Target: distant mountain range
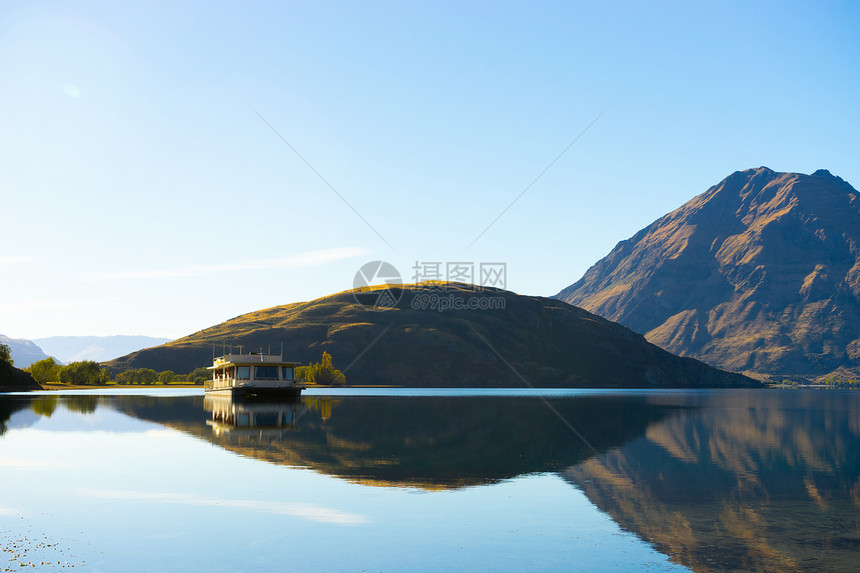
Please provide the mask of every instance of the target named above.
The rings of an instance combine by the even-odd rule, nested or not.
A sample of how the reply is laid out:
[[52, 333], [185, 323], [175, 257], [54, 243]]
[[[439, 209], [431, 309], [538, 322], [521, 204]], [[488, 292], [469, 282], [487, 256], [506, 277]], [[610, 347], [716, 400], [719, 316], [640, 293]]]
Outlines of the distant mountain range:
[[107, 361], [141, 349], [159, 345], [169, 341], [171, 339], [143, 336], [119, 335], [112, 336], [58, 336], [34, 339], [32, 342], [36, 343], [46, 353], [65, 363], [86, 360], [101, 362]]
[[122, 356], [134, 351], [168, 342], [171, 339], [143, 336], [120, 335], [108, 336], [57, 336], [30, 340], [24, 339], [14, 339], [0, 334], [0, 343], [9, 345], [16, 368], [26, 368], [33, 363], [51, 356], [63, 364], [77, 361], [88, 360], [103, 362]]
[[555, 297], [627, 326], [673, 354], [695, 357], [719, 368], [775, 379], [798, 377], [812, 379], [860, 377], [860, 196], [850, 184], [822, 169], [810, 175], [776, 172], [764, 167], [737, 172], [617, 245], [607, 256], [590, 268], [580, 280], [558, 293]]
[[[376, 298], [383, 286], [359, 292], [347, 291], [307, 302], [289, 304], [246, 314], [164, 345], [138, 351], [106, 363], [114, 372], [143, 367], [180, 373], [211, 364], [213, 353], [220, 353], [224, 346], [279, 350], [283, 341], [286, 358], [304, 362], [319, 361], [323, 351], [331, 352], [336, 367], [344, 369], [349, 385], [396, 385], [410, 387], [633, 387], [738, 386], [757, 385], [754, 381], [740, 375], [723, 372], [692, 359], [672, 356], [629, 329], [557, 300], [520, 295], [496, 289], [476, 290], [473, 286], [456, 283], [430, 284], [405, 285], [393, 295], [401, 295], [395, 307], [380, 312], [357, 302], [355, 296]], [[420, 303], [432, 300], [434, 296], [461, 300], [463, 310], [440, 310]]]
[[48, 356], [43, 350], [31, 340], [21, 339], [13, 339], [7, 336], [0, 334], [0, 343], [5, 344], [10, 348], [12, 358], [16, 367], [21, 368], [27, 367], [34, 362], [47, 358]]

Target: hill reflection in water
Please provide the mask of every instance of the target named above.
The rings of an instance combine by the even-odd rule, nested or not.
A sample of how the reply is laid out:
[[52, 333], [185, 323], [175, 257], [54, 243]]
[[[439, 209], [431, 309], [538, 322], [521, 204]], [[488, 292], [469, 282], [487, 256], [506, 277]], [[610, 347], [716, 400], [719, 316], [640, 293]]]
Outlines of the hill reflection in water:
[[715, 391], [624, 393], [550, 398], [549, 402], [595, 449], [588, 446], [557, 418], [541, 399], [528, 397], [308, 397], [284, 403], [213, 401], [201, 397], [100, 396], [16, 398], [14, 406], [0, 404], [0, 418], [26, 407], [43, 416], [61, 406], [84, 415], [104, 406], [185, 432], [239, 454], [277, 464], [310, 468], [326, 474], [369, 485], [441, 489], [488, 484], [526, 474], [555, 472], [583, 493], [618, 524], [694, 571], [855, 571], [860, 553], [860, 392], [728, 390]]
[[[111, 396], [112, 405], [123, 412], [187, 432], [242, 455], [284, 465], [308, 467], [330, 475], [377, 485], [412, 486], [434, 489], [486, 484], [530, 473], [559, 471], [584, 460], [595, 453], [537, 398], [509, 397], [347, 397], [343, 398], [305, 397], [293, 402], [227, 401], [205, 397], [167, 398]], [[555, 398], [549, 401], [598, 451], [605, 451], [642, 435], [648, 426], [676, 409], [672, 406], [648, 406], [644, 396]]]

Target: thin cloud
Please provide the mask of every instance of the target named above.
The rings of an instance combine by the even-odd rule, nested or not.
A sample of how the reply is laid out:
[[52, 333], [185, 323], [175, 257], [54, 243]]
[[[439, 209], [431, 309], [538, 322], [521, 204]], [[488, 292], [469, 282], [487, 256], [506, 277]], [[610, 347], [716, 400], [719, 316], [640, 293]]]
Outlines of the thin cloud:
[[26, 262], [30, 260], [28, 257], [14, 256], [0, 256], [0, 265], [15, 264], [23, 262]]
[[43, 311], [64, 310], [69, 310], [78, 308], [82, 305], [76, 303], [55, 301], [17, 301], [15, 302], [0, 302], [0, 314], [23, 314]]
[[344, 247], [307, 252], [285, 257], [239, 261], [225, 264], [209, 265], [194, 265], [179, 269], [157, 269], [97, 274], [85, 277], [81, 280], [88, 281], [125, 280], [188, 277], [242, 270], [260, 270], [290, 268], [304, 268], [318, 266], [344, 259], [358, 257], [370, 253], [369, 249], [358, 247]]
[[7, 468], [29, 469], [34, 468], [44, 469], [45, 468], [64, 468], [73, 467], [70, 463], [45, 460], [5, 457], [1, 457], [0, 460], [0, 467]]
[[76, 492], [82, 496], [113, 500], [142, 501], [199, 507], [223, 507], [262, 512], [301, 518], [319, 522], [352, 526], [366, 524], [369, 520], [363, 516], [334, 509], [307, 503], [272, 502], [268, 501], [252, 500], [210, 498], [191, 494], [173, 493], [163, 493], [121, 490], [81, 489]]

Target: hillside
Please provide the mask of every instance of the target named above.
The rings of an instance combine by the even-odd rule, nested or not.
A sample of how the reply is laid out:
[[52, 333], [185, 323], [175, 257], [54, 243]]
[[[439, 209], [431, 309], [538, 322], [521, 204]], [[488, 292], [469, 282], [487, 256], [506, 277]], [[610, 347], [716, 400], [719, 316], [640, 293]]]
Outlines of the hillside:
[[30, 374], [5, 362], [0, 361], [0, 392], [38, 390], [42, 389], [35, 381]]
[[7, 336], [0, 335], [0, 343], [5, 344], [10, 348], [12, 358], [16, 366], [20, 368], [25, 368], [35, 362], [49, 357], [37, 344], [30, 340], [22, 339], [13, 339]]
[[144, 348], [155, 346], [169, 341], [169, 339], [144, 336], [122, 335], [115, 335], [111, 336], [58, 336], [35, 339], [34, 342], [51, 355], [65, 363], [76, 361], [90, 360], [100, 362], [110, 360]]
[[850, 184], [822, 169], [810, 175], [776, 172], [764, 167], [737, 172], [618, 245], [576, 282], [555, 297], [627, 326], [673, 354], [692, 356], [720, 368], [779, 380], [788, 377], [822, 379], [831, 376], [850, 378], [860, 376], [860, 197]]
[[[496, 289], [476, 290], [459, 283], [423, 284], [404, 286], [397, 307], [378, 312], [357, 303], [351, 290], [307, 302], [285, 305], [246, 314], [164, 345], [136, 352], [107, 363], [114, 372], [143, 367], [180, 373], [211, 364], [213, 352], [220, 352], [223, 345], [243, 346], [247, 349], [278, 349], [283, 342], [285, 358], [306, 362], [319, 361], [323, 350], [333, 354], [335, 366], [344, 370], [350, 385], [396, 385], [412, 387], [522, 387], [530, 384], [547, 387], [682, 387], [751, 385], [756, 383], [744, 377], [719, 371], [692, 359], [678, 358], [658, 348], [628, 329], [557, 300], [519, 295]], [[437, 310], [420, 305], [434, 296], [456, 297], [472, 309], [500, 304], [505, 308], [493, 310]], [[384, 287], [374, 287], [360, 296], [374, 296]]]

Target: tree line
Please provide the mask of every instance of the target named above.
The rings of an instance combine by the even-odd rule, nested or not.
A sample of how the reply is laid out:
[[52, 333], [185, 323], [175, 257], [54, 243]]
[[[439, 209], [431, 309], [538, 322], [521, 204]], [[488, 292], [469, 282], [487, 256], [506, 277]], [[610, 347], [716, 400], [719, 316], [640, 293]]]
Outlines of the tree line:
[[72, 385], [104, 385], [109, 384], [126, 385], [183, 384], [203, 384], [210, 376], [209, 371], [204, 367], [198, 368], [186, 375], [180, 375], [168, 370], [160, 372], [147, 368], [143, 368], [122, 372], [111, 378], [110, 370], [93, 361], [85, 361], [73, 362], [65, 366], [57, 363], [54, 358], [50, 357], [32, 364], [26, 369], [37, 383], [56, 383]]
[[[112, 384], [121, 385], [190, 384], [203, 385], [205, 381], [211, 378], [211, 372], [205, 367], [200, 367], [185, 375], [177, 374], [169, 370], [160, 372], [147, 368], [143, 368], [125, 371], [117, 374], [112, 378], [109, 368], [100, 366], [97, 362], [85, 360], [62, 365], [51, 357], [33, 363], [26, 369], [35, 381], [40, 384], [53, 383], [72, 385], [103, 385]], [[346, 378], [343, 372], [334, 368], [331, 355], [327, 352], [323, 352], [321, 362], [297, 367], [295, 373], [297, 381], [317, 385], [345, 385]], [[0, 344], [0, 364], [8, 361], [10, 369], [12, 363], [7, 346]]]

